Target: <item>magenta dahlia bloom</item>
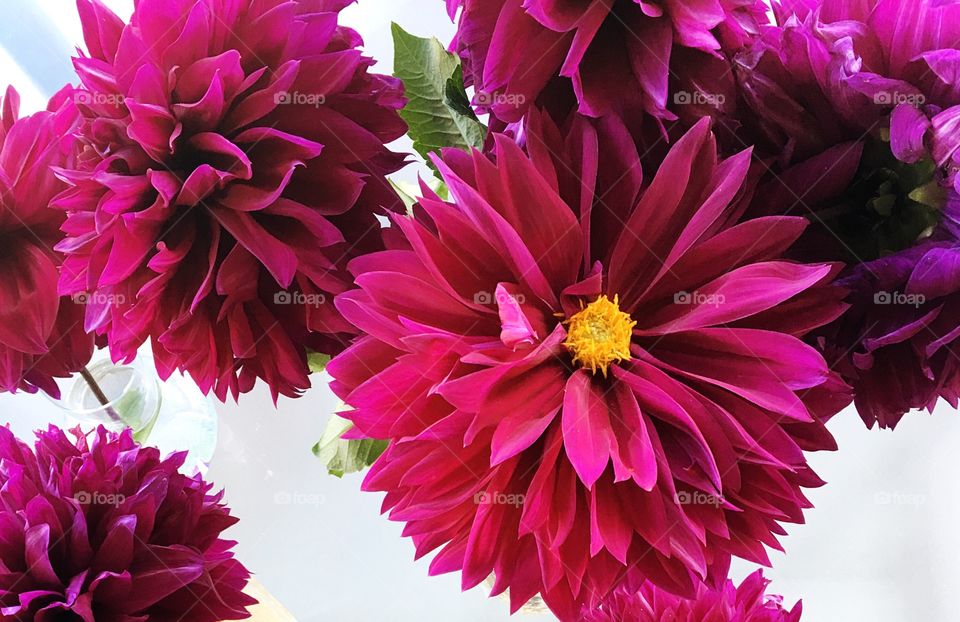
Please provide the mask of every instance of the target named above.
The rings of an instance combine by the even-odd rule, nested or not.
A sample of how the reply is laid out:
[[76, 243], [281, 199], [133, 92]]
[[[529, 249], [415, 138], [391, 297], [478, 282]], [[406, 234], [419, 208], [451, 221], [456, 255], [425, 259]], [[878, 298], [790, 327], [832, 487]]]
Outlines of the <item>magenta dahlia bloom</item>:
[[863, 2], [825, 0], [779, 3], [774, 6], [780, 26], [770, 28], [737, 55], [735, 65], [756, 126], [777, 145], [786, 161], [804, 160], [844, 141], [857, 140], [879, 128], [889, 129], [892, 149], [900, 161], [913, 164], [924, 157], [932, 159], [954, 179], [960, 164], [955, 126], [960, 102], [960, 82], [952, 68], [960, 49], [960, 4], [935, 0], [867, 0]]
[[776, 7], [781, 24], [737, 56], [738, 73], [749, 109], [747, 125], [763, 149], [775, 156], [777, 175], [757, 194], [764, 198], [760, 213], [809, 213], [815, 224], [794, 255], [806, 261], [843, 260], [855, 265], [844, 278], [854, 307], [844, 320], [821, 336], [821, 342], [856, 389], [858, 411], [869, 426], [893, 427], [909, 409], [932, 407], [940, 396], [956, 405], [960, 371], [957, 359], [960, 318], [950, 301], [960, 294], [960, 282], [952, 269], [958, 239], [957, 207], [960, 203], [960, 75], [956, 71], [960, 50], [960, 4], [925, 0], [872, 0], [856, 3], [827, 0], [787, 3]]
[[680, 598], [659, 589], [647, 582], [638, 591], [629, 591], [623, 588], [619, 589], [598, 609], [586, 612], [579, 622], [799, 622], [802, 614], [802, 605], [799, 601], [791, 610], [784, 609], [782, 597], [764, 594], [769, 582], [764, 578], [760, 570], [748, 576], [738, 587], [728, 579], [719, 591], [703, 587], [692, 600]]
[[61, 172], [72, 187], [58, 198], [57, 205], [69, 213], [64, 229], [69, 238], [59, 247], [67, 256], [61, 289], [64, 293], [89, 292], [95, 303], [88, 306], [86, 328], [107, 337], [114, 359], [130, 359], [149, 338], [161, 375], [188, 371], [204, 391], [213, 391], [221, 400], [250, 390], [258, 377], [268, 383], [274, 394], [294, 396], [309, 386], [305, 348], [331, 354], [341, 349], [355, 331], [332, 306], [332, 296], [350, 287], [345, 261], [360, 252], [381, 248], [377, 211], [399, 207], [384, 175], [399, 169], [404, 159], [383, 146], [404, 134], [402, 86], [397, 80], [368, 72], [374, 61], [361, 55], [359, 35], [338, 23], [338, 14], [349, 0], [264, 0], [226, 3], [215, 0], [139, 0], [129, 24], [125, 24], [97, 0], [77, 0], [89, 55], [74, 60], [84, 88], [76, 98], [84, 120], [79, 133], [85, 149], [77, 165]]
[[19, 95], [11, 86], [4, 97], [0, 122], [0, 246], [0, 270], [4, 276], [0, 285], [0, 391], [44, 391], [59, 398], [59, 391], [54, 378], [68, 377], [86, 364], [92, 355], [94, 339], [83, 332], [83, 308], [69, 298], [61, 298], [57, 292], [58, 273], [62, 259], [53, 249], [62, 238], [59, 228], [64, 219], [62, 213], [50, 208], [51, 200], [66, 186], [54, 176], [53, 168], [72, 163], [76, 151], [70, 135], [79, 117], [71, 101], [72, 89], [66, 88], [50, 100], [47, 110], [19, 119]]
[[[939, 181], [960, 191], [960, 136], [956, 127], [960, 108], [960, 81], [953, 66], [960, 51], [960, 4], [935, 0], [866, 0], [862, 2], [797, 0], [773, 5], [781, 25], [765, 29], [764, 34], [736, 54], [734, 64], [748, 112], [741, 119], [748, 125], [746, 135], [770, 150], [784, 167], [820, 156], [821, 173], [833, 177], [856, 170], [859, 144], [882, 137], [887, 152], [905, 166], [931, 162], [939, 171]], [[839, 145], [849, 145], [840, 164], [833, 163]], [[842, 172], [829, 171], [831, 163]]]
[[639, 576], [675, 593], [692, 595], [701, 580], [722, 581], [732, 554], [766, 564], [765, 544], [777, 548], [782, 522], [801, 522], [808, 503], [801, 489], [822, 484], [807, 464], [803, 452], [835, 448], [820, 416], [834, 414], [847, 399], [821, 356], [797, 337], [834, 319], [842, 310], [838, 292], [826, 286], [837, 270], [831, 264], [801, 265], [780, 258], [805, 227], [803, 218], [774, 217], [733, 225], [743, 208], [749, 151], [719, 162], [708, 122], [701, 122], [674, 146], [654, 179], [644, 185], [630, 137], [610, 117], [602, 134], [581, 117], [563, 131], [538, 118], [528, 139], [529, 158], [511, 141], [496, 136], [493, 157], [448, 150], [438, 163], [454, 201], [448, 204], [426, 191], [417, 218], [394, 217], [407, 243], [352, 261], [358, 289], [337, 297], [339, 310], [367, 334], [330, 363], [334, 391], [354, 409], [346, 413], [360, 436], [391, 440], [388, 449], [367, 474], [364, 489], [387, 492], [384, 505], [393, 520], [405, 522], [420, 556], [439, 548], [430, 572], [462, 571], [465, 590], [494, 574], [496, 593], [509, 589], [514, 611], [538, 592], [562, 620], [575, 620], [582, 606], [595, 607], [622, 579]]
[[51, 426], [47, 432], [38, 432], [34, 450], [16, 438], [8, 427], [0, 427], [0, 501], [0, 568], [0, 622], [64, 620], [104, 621], [213, 622], [248, 618], [247, 607], [256, 601], [242, 593], [250, 574], [232, 555], [233, 543], [219, 538], [222, 531], [236, 522], [201, 476], [187, 477], [177, 472], [186, 455], [177, 453], [162, 461], [158, 449], [138, 447], [128, 430], [117, 436], [100, 427], [90, 440], [76, 429], [73, 442], [60, 429]]
[[574, 2], [557, 2], [546, 0], [446, 0], [451, 19], [461, 10], [458, 32], [453, 47], [465, 59], [468, 81], [478, 89], [477, 103], [503, 121], [516, 122], [556, 76], [571, 79], [581, 113], [595, 117], [613, 112], [629, 116], [641, 111], [663, 121], [676, 118], [667, 108], [670, 77], [696, 70], [696, 65], [726, 49], [736, 48], [752, 37], [767, 20], [764, 2], [753, 0], [658, 0], [644, 3], [627, 0], [578, 0]]

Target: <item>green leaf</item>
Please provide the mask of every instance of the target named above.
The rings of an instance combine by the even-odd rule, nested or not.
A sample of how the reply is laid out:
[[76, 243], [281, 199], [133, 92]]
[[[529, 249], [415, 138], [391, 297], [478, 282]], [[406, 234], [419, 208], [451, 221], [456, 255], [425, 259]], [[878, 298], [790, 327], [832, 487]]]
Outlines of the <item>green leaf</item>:
[[384, 440], [365, 439], [359, 440], [346, 440], [341, 437], [354, 426], [351, 422], [335, 414], [331, 418], [321, 440], [313, 448], [313, 454], [327, 466], [329, 474], [340, 478], [349, 473], [360, 472], [372, 465], [387, 448], [388, 442]]
[[446, 82], [444, 92], [444, 102], [453, 112], [469, 119], [475, 120], [479, 122], [469, 100], [464, 84], [462, 65], [458, 64], [453, 74]]
[[324, 371], [331, 358], [330, 356], [315, 352], [308, 352], [307, 360], [309, 369], [313, 373], [319, 373]]
[[482, 148], [486, 137], [487, 127], [480, 122], [471, 108], [463, 82], [462, 67], [458, 56], [447, 51], [438, 39], [412, 36], [395, 23], [392, 27], [395, 50], [395, 76], [404, 82], [408, 103], [400, 114], [409, 126], [409, 135], [413, 140], [415, 150], [429, 163], [429, 154], [445, 147], [454, 147], [463, 149]]

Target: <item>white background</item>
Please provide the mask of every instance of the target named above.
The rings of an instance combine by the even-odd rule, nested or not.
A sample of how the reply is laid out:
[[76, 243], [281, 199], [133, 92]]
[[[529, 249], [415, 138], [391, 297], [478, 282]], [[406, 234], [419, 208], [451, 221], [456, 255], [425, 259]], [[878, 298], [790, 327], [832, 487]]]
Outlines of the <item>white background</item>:
[[[239, 541], [238, 555], [301, 622], [341, 620], [488, 622], [508, 619], [505, 601], [488, 599], [479, 588], [461, 595], [458, 575], [427, 578], [428, 559], [414, 564], [412, 543], [400, 537], [401, 527], [379, 516], [380, 496], [359, 492], [359, 477], [330, 478], [309, 451], [337, 404], [318, 376], [315, 388], [299, 401], [282, 399], [277, 410], [262, 386], [236, 404], [220, 405], [220, 440], [209, 477], [227, 490], [227, 499], [242, 522], [228, 534]], [[811, 463], [829, 485], [809, 494], [817, 509], [808, 512], [808, 525], [788, 527], [791, 535], [783, 540], [789, 555], [773, 554], [772, 589], [791, 602], [804, 599], [805, 622], [953, 622], [957, 619], [955, 595], [959, 594], [960, 514], [960, 417], [944, 404], [933, 417], [921, 412], [905, 418], [895, 433], [866, 430], [852, 409], [836, 418], [831, 425], [842, 452], [812, 456]], [[41, 107], [47, 95], [72, 78], [68, 55], [80, 41], [80, 29], [72, 0], [1, 0], [0, 5], [0, 83], [13, 83], [22, 92], [26, 112]], [[413, 33], [448, 39], [453, 31], [441, 0], [363, 0], [346, 11], [343, 18], [366, 38], [368, 52], [381, 60], [380, 71], [389, 72], [391, 65], [390, 21], [396, 21]], [[60, 420], [58, 410], [42, 397], [0, 395], [0, 418], [21, 434]], [[125, 18], [132, 9], [132, 0], [104, 0]], [[737, 580], [754, 569], [745, 563], [734, 568]], [[546, 620], [546, 616], [527, 616], [520, 620]]]

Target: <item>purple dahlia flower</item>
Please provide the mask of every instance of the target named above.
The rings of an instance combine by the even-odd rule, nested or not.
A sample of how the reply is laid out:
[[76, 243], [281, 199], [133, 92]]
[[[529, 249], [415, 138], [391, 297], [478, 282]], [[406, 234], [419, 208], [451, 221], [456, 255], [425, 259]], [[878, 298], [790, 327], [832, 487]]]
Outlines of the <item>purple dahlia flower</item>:
[[701, 587], [693, 599], [684, 599], [665, 592], [647, 582], [638, 590], [619, 589], [598, 609], [584, 613], [580, 622], [799, 622], [802, 614], [802, 604], [798, 602], [790, 611], [783, 607], [782, 597], [764, 594], [769, 582], [763, 576], [760, 570], [748, 576], [738, 587], [729, 579], [717, 590]]
[[384, 145], [404, 134], [402, 86], [395, 79], [369, 72], [373, 61], [361, 54], [358, 34], [338, 24], [339, 12], [350, 0], [257, 0], [243, 3], [214, 0], [139, 0], [127, 25], [97, 0], [77, 0], [89, 55], [74, 59], [83, 87], [75, 99], [84, 119], [78, 133], [84, 150], [77, 164], [60, 173], [72, 186], [59, 197], [56, 204], [68, 213], [61, 250], [67, 255], [61, 286], [63, 293], [90, 292], [86, 328], [106, 337], [114, 359], [130, 359], [149, 338], [161, 376], [180, 369], [222, 400], [250, 390], [259, 377], [277, 394], [295, 396], [309, 386], [306, 349], [332, 354], [343, 348], [355, 331], [335, 310], [331, 297], [351, 287], [345, 264], [351, 256], [382, 247], [376, 212], [401, 207], [384, 176], [402, 166], [403, 156], [389, 152]]
[[857, 410], [870, 428], [876, 423], [882, 428], [894, 428], [906, 412], [917, 407], [932, 411], [938, 399], [943, 398], [955, 408], [960, 408], [960, 243], [955, 237], [951, 241], [930, 240], [904, 251], [859, 266], [839, 282], [851, 289], [852, 310], [828, 331], [824, 343], [835, 349], [857, 343], [851, 352], [831, 352], [845, 365], [838, 368], [855, 381]]
[[186, 455], [177, 453], [162, 461], [158, 449], [137, 446], [129, 430], [117, 436], [101, 428], [92, 434], [92, 442], [77, 430], [71, 442], [61, 429], [51, 426], [47, 432], [38, 432], [34, 450], [16, 438], [7, 426], [0, 429], [0, 622], [67, 620], [107, 622], [215, 622], [248, 618], [247, 607], [256, 602], [242, 592], [250, 575], [231, 553], [233, 543], [220, 538], [221, 532], [236, 522], [201, 476], [188, 477], [177, 472]]
[[504, 122], [518, 121], [530, 105], [534, 104], [551, 81], [558, 77], [571, 80], [580, 113], [595, 117], [614, 112], [627, 117], [643, 112], [663, 121], [676, 118], [667, 108], [670, 76], [696, 70], [696, 65], [712, 56], [720, 57], [722, 50], [736, 48], [759, 32], [759, 25], [767, 22], [765, 6], [759, 0], [654, 0], [646, 3], [629, 0], [446, 0], [452, 19], [460, 9], [459, 28], [453, 47], [465, 60], [468, 81], [478, 89], [477, 103]]
[[935, 0], [866, 0], [862, 2], [828, 0], [813, 2], [775, 4], [779, 26], [767, 28], [764, 33], [736, 55], [735, 66], [756, 127], [773, 144], [782, 160], [791, 163], [809, 158], [844, 141], [858, 140], [881, 127], [890, 131], [889, 140], [898, 159], [912, 164], [924, 156], [931, 158], [954, 180], [958, 168], [960, 143], [955, 130], [960, 109], [960, 83], [953, 69], [960, 53], [960, 4]]
[[760, 152], [771, 157], [773, 174], [759, 192], [754, 214], [805, 213], [815, 222], [794, 253], [805, 261], [842, 260], [854, 265], [842, 281], [851, 291], [851, 313], [820, 339], [856, 390], [858, 410], [867, 423], [892, 428], [909, 409], [932, 407], [939, 395], [956, 404], [960, 370], [958, 363], [960, 318], [951, 302], [960, 290], [953, 266], [958, 240], [957, 208], [960, 194], [960, 4], [930, 0], [869, 0], [862, 2], [789, 2], [775, 6], [780, 23], [736, 56], [735, 64], [748, 114], [741, 114], [749, 138], [760, 144]]
[[346, 412], [358, 436], [390, 440], [389, 447], [367, 474], [364, 489], [387, 492], [383, 509], [406, 526], [420, 557], [439, 548], [431, 573], [461, 571], [465, 590], [495, 574], [495, 593], [509, 590], [514, 611], [538, 592], [562, 621], [576, 620], [583, 606], [594, 607], [626, 577], [644, 578], [669, 591], [692, 597], [702, 580], [717, 585], [725, 579], [732, 554], [767, 564], [765, 545], [777, 548], [783, 522], [801, 522], [809, 504], [802, 489], [823, 484], [807, 464], [804, 452], [835, 448], [822, 420], [850, 401], [819, 353], [798, 338], [840, 315], [842, 293], [829, 286], [837, 266], [786, 262], [781, 254], [805, 229], [803, 218], [771, 217], [735, 225], [745, 204], [749, 151], [721, 161], [705, 119], [676, 143], [655, 177], [644, 184], [630, 135], [609, 116], [603, 134], [581, 116], [562, 129], [534, 115], [526, 156], [513, 141], [496, 136], [492, 157], [450, 150], [437, 163], [454, 197], [448, 204], [426, 190], [417, 217], [395, 216], [402, 237], [395, 248], [352, 261], [358, 289], [337, 296], [338, 309], [367, 334], [329, 364], [334, 390], [353, 410]]

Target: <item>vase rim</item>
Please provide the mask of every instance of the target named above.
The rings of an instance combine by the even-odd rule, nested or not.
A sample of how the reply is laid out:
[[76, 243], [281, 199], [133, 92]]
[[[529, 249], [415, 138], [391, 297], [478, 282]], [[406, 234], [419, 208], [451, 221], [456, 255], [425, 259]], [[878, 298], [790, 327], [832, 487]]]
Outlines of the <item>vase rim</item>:
[[122, 390], [106, 404], [85, 408], [80, 405], [71, 405], [67, 400], [54, 398], [48, 395], [48, 399], [60, 408], [69, 412], [78, 417], [87, 417], [96, 415], [116, 406], [124, 396], [128, 395], [132, 388], [141, 383], [155, 385], [157, 392], [160, 386], [158, 378], [145, 374], [139, 367], [140, 360], [138, 359], [129, 364], [115, 363], [108, 358], [97, 361], [88, 366], [89, 371], [99, 382], [101, 373], [110, 369], [117, 369], [124, 368], [130, 370], [130, 376], [124, 385]]

